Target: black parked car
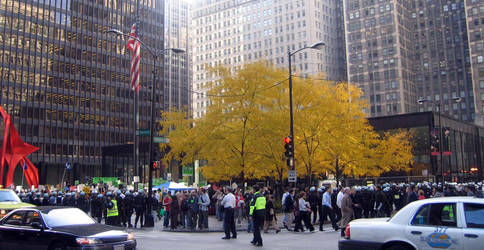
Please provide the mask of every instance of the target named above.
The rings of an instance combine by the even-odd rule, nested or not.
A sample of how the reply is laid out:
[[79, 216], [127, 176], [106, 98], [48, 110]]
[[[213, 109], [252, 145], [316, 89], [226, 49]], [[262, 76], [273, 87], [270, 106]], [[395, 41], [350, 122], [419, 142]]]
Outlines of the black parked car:
[[31, 208], [22, 208], [14, 210], [0, 220], [0, 249], [5, 250], [15, 250], [19, 249], [38, 250], [65, 250], [69, 249], [132, 250], [136, 249], [136, 242], [133, 233], [128, 233], [123, 231], [118, 228], [97, 223], [97, 222], [81, 210], [77, 208], [63, 207], [33, 207]]

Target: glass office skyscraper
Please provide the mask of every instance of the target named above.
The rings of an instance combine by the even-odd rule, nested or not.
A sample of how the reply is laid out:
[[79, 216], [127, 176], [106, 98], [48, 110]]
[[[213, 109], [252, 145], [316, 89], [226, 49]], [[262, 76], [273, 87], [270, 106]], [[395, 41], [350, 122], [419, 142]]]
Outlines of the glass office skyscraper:
[[[134, 141], [134, 121], [133, 92], [130, 88], [129, 72], [131, 56], [126, 47], [126, 38], [104, 33], [111, 27], [128, 33], [136, 18], [137, 0], [9, 0], [0, 2], [0, 103], [13, 118], [14, 123], [22, 137], [27, 142], [37, 146], [41, 149], [29, 157], [40, 170], [40, 183], [59, 183], [62, 177], [65, 163], [69, 161], [74, 167], [68, 174], [83, 182], [83, 176], [101, 176], [101, 150], [103, 146], [126, 144]], [[164, 47], [164, 0], [139, 0], [140, 35], [145, 44], [160, 52]], [[139, 109], [140, 113], [140, 128], [148, 127], [150, 118], [150, 93], [153, 65], [152, 57], [142, 48]], [[163, 108], [163, 93], [162, 78], [158, 76], [156, 99], [157, 110]], [[120, 176], [126, 173], [115, 173]]]

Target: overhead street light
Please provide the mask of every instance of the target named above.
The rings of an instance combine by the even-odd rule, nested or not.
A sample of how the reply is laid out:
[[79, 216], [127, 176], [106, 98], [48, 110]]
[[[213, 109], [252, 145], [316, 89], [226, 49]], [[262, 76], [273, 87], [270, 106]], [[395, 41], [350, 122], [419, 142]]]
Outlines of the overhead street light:
[[295, 163], [294, 144], [295, 146], [294, 139], [295, 141], [294, 132], [294, 126], [293, 105], [293, 96], [292, 75], [292, 64], [291, 57], [297, 53], [303, 50], [308, 49], [315, 49], [320, 50], [325, 46], [324, 42], [320, 41], [310, 46], [306, 46], [295, 51], [294, 52], [288, 51], [288, 59], [289, 81], [289, 89], [290, 121], [290, 137], [292, 141], [292, 152], [291, 157], [287, 160], [292, 162], [291, 169], [291, 170], [295, 170]]

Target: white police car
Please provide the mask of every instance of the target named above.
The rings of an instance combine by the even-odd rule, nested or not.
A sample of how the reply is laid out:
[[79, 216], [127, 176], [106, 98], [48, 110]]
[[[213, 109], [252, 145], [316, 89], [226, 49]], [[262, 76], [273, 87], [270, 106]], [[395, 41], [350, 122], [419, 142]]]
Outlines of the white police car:
[[350, 222], [346, 229], [346, 239], [339, 241], [339, 250], [356, 249], [405, 250], [416, 249], [420, 250], [437, 249], [462, 249], [467, 250], [484, 249], [484, 199], [471, 197], [443, 197], [421, 200], [410, 203], [390, 218], [360, 219]]

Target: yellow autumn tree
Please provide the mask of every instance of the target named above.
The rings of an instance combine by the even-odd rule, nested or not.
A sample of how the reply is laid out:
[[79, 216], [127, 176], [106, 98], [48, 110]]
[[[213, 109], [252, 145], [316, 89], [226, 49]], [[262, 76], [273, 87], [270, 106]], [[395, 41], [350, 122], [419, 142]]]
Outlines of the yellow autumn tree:
[[229, 69], [222, 67], [211, 69], [211, 73], [220, 79], [209, 84], [211, 104], [207, 109], [207, 113], [201, 121], [204, 133], [208, 137], [207, 142], [202, 152], [208, 161], [208, 165], [201, 168], [204, 176], [212, 180], [225, 180], [237, 178], [242, 180], [249, 179], [260, 179], [268, 174], [266, 161], [262, 161], [259, 152], [263, 144], [260, 142], [267, 120], [263, 118], [269, 112], [266, 99], [268, 91], [282, 91], [280, 86], [284, 81], [286, 76], [283, 71], [275, 70], [264, 62], [259, 62], [246, 65], [236, 73], [232, 73]]

